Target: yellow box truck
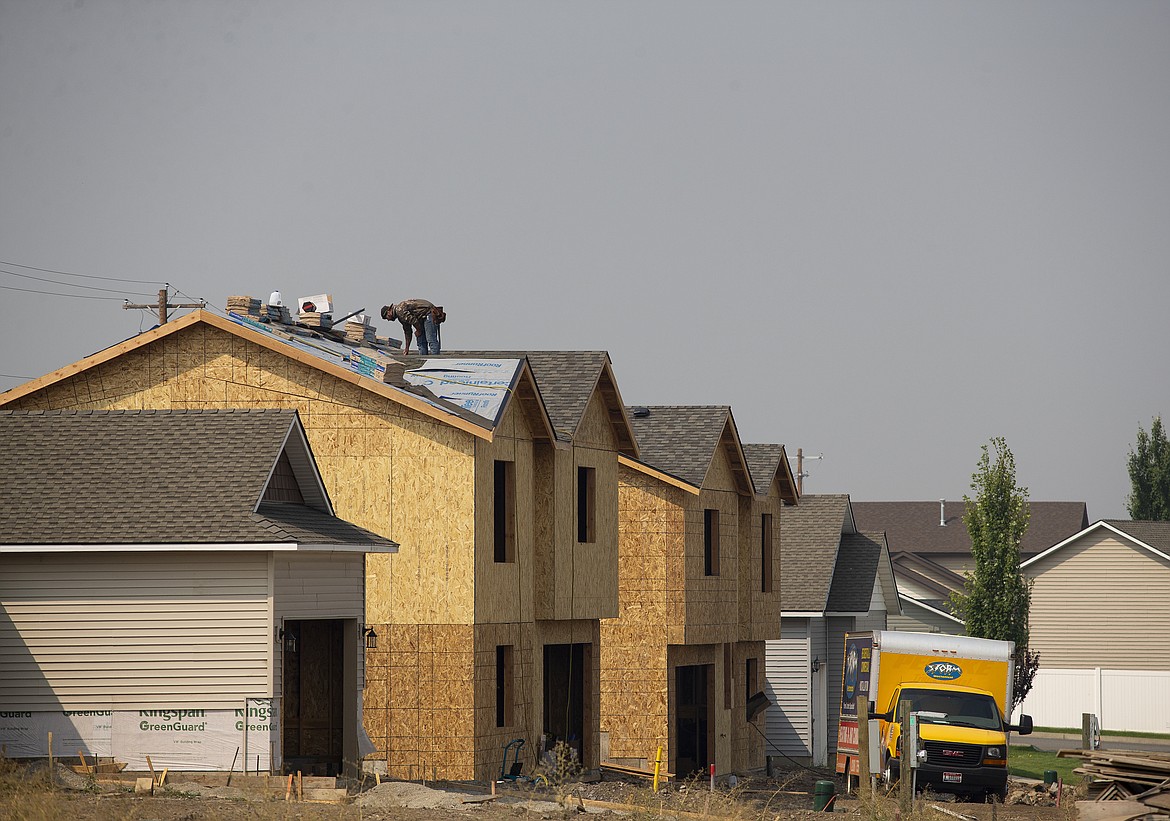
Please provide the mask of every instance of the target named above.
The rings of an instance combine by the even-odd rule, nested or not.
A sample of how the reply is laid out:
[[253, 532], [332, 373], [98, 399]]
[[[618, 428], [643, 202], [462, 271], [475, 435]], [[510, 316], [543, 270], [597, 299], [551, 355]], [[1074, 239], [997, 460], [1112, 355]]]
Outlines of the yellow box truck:
[[871, 749], [877, 746], [882, 780], [892, 785], [907, 768], [902, 753], [903, 701], [918, 715], [917, 787], [966, 796], [1002, 796], [1006, 794], [1008, 732], [1032, 733], [1032, 718], [1023, 714], [1018, 725], [1009, 725], [1014, 671], [1014, 643], [952, 635], [887, 631], [846, 632], [840, 721], [837, 748], [837, 772], [861, 778], [858, 754], [858, 700], [866, 699], [871, 719], [878, 719], [878, 743], [871, 739]]

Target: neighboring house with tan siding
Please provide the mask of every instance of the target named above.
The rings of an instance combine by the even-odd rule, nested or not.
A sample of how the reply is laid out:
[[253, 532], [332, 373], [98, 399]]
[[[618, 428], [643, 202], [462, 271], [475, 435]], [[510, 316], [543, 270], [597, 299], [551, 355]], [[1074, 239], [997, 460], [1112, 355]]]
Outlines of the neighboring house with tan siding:
[[[890, 617], [888, 628], [892, 630], [962, 634], [965, 630], [962, 621], [951, 613], [950, 596], [965, 586], [965, 573], [971, 566], [971, 542], [964, 520], [965, 501], [940, 500], [904, 502], [852, 502], [857, 527], [868, 532], [885, 532], [901, 599], [902, 615]], [[1030, 520], [1021, 545], [1021, 559], [1027, 559], [1089, 526], [1084, 502], [1033, 502], [1029, 502]]]
[[[378, 648], [367, 653], [365, 728], [378, 751], [367, 759], [399, 778], [489, 779], [499, 773], [503, 746], [514, 737], [527, 738], [525, 765], [534, 763], [552, 716], [579, 711], [583, 765], [592, 769], [598, 760], [596, 678], [584, 668], [596, 670], [598, 618], [616, 615], [614, 512], [598, 503], [595, 522], [597, 545], [576, 543], [576, 467], [595, 467], [600, 499], [616, 479], [616, 449], [629, 447], [612, 397], [587, 400], [572, 433], [556, 433], [527, 359], [487, 360], [462, 365], [494, 369], [501, 379], [496, 402], [478, 411], [445, 398], [447, 386], [461, 387], [460, 373], [405, 373], [405, 363], [374, 350], [357, 349], [303, 329], [269, 326], [196, 311], [1, 395], [0, 405], [13, 408], [285, 408], [297, 410], [338, 514], [401, 544], [398, 554], [371, 556], [366, 564], [366, 620], [379, 634]], [[588, 396], [607, 393], [599, 376]], [[436, 366], [457, 366], [445, 357]]]
[[767, 642], [766, 676], [768, 696], [776, 706], [767, 711], [768, 750], [824, 766], [835, 751], [844, 654], [844, 633], [854, 630], [886, 629], [888, 617], [900, 614], [898, 590], [883, 533], [861, 533], [856, 526], [849, 496], [844, 494], [801, 495], [799, 505], [785, 512], [781, 551], [783, 572], [781, 584], [782, 636]]
[[1170, 572], [1170, 522], [1102, 520], [1022, 563], [1021, 569], [1034, 583], [1029, 617], [1030, 647], [1040, 653], [1042, 668], [1102, 668], [1170, 671]]
[[166, 411], [0, 411], [0, 704], [0, 743], [11, 757], [45, 757], [49, 732], [59, 754], [113, 757], [143, 771], [149, 754], [156, 769], [228, 771], [241, 748], [251, 768], [339, 775], [371, 746], [362, 734], [365, 554], [393, 552], [395, 543], [336, 518], [296, 412], [276, 410]]
[[[764, 765], [763, 739], [747, 724], [748, 670], [761, 670], [765, 639], [779, 634], [779, 622], [764, 620], [768, 613], [778, 613], [779, 587], [749, 592], [740, 585], [763, 585], [758, 561], [742, 562], [742, 556], [753, 556], [764, 538], [756, 527], [756, 492], [729, 407], [656, 406], [629, 408], [642, 460], [619, 457], [619, 565], [620, 617], [602, 621], [602, 729], [608, 736], [609, 761], [642, 767], [651, 766], [661, 744], [669, 770], [679, 775], [705, 771], [713, 763], [718, 774], [759, 769]], [[778, 542], [780, 521], [772, 514], [773, 544]], [[772, 579], [779, 579], [779, 553], [773, 554]], [[741, 611], [751, 620], [741, 624]]]
[[1080, 727], [1082, 713], [1094, 713], [1105, 730], [1170, 733], [1170, 712], [1164, 695], [1170, 690], [1170, 574], [1170, 522], [1101, 520], [1022, 563], [1022, 570], [1033, 582], [1029, 621], [1029, 646], [1040, 653], [1040, 670], [1022, 709], [1043, 726]]

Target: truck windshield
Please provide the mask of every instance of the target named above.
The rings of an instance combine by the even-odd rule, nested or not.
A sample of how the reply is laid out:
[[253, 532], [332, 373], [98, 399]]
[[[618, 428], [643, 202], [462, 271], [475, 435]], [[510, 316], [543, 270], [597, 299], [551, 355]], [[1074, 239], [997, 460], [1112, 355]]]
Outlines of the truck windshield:
[[904, 689], [899, 698], [899, 721], [903, 720], [900, 709], [902, 701], [909, 701], [913, 712], [927, 713], [919, 720], [931, 723], [967, 726], [984, 729], [997, 730], [1003, 728], [997, 704], [990, 696], [971, 693], [949, 692], [924, 689]]

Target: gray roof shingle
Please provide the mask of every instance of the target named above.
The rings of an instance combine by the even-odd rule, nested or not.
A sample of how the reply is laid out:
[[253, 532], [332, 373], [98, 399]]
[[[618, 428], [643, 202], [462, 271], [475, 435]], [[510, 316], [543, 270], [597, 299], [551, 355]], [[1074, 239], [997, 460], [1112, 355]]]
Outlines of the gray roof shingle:
[[884, 547], [884, 535], [880, 533], [857, 533], [842, 535], [826, 607], [826, 611], [838, 613], [864, 613], [869, 611], [881, 557]]
[[1107, 524], [1125, 533], [1162, 553], [1170, 555], [1170, 522], [1162, 521], [1102, 520]]
[[[729, 406], [627, 406], [643, 462], [681, 479], [697, 487], [702, 486], [730, 414]], [[643, 410], [648, 411], [647, 415], [640, 415]]]
[[826, 610], [849, 503], [848, 494], [818, 494], [802, 496], [799, 505], [784, 509], [781, 528], [781, 606], [783, 611], [796, 612], [822, 612]]
[[144, 411], [0, 411], [0, 544], [124, 544], [293, 542], [299, 541], [394, 544], [321, 511], [302, 505], [263, 505], [259, 513], [254, 512], [291, 429], [297, 424], [295, 410], [150, 410]]

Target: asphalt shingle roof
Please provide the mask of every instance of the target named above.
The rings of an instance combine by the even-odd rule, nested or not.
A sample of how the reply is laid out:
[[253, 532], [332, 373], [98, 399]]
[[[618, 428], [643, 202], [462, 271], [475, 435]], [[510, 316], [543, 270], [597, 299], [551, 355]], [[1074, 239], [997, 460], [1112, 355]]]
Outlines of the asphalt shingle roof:
[[783, 611], [798, 612], [822, 612], [826, 610], [849, 500], [846, 494], [818, 494], [802, 496], [799, 505], [784, 509], [781, 530], [781, 606]]
[[[628, 406], [627, 410], [637, 439], [642, 461], [698, 487], [702, 486], [731, 411], [728, 406]], [[648, 415], [639, 415], [642, 410], [649, 410]]]
[[880, 560], [884, 547], [884, 536], [880, 533], [856, 533], [842, 535], [826, 607], [826, 611], [841, 613], [849, 612], [864, 613], [869, 611]]
[[297, 416], [290, 410], [142, 411], [0, 411], [0, 542], [8, 544], [93, 544], [238, 543], [288, 541], [394, 544], [305, 505], [266, 504], [254, 512]]
[[748, 468], [756, 493], [762, 494], [767, 492], [775, 478], [776, 474], [780, 467], [780, 461], [784, 454], [784, 446], [780, 444], [742, 444]]
[[1162, 553], [1170, 555], [1170, 522], [1158, 521], [1108, 520], [1102, 520], [1107, 524], [1127, 534]]
[[[885, 532], [892, 552], [970, 555], [970, 538], [963, 521], [965, 506], [963, 500], [945, 502], [946, 527], [940, 526], [940, 506], [938, 501], [892, 502], [852, 502], [854, 518], [859, 530]], [[1021, 546], [1021, 555], [1026, 558], [1041, 552], [1088, 527], [1086, 505], [1082, 502], [1034, 502], [1030, 504], [1031, 518]]]

